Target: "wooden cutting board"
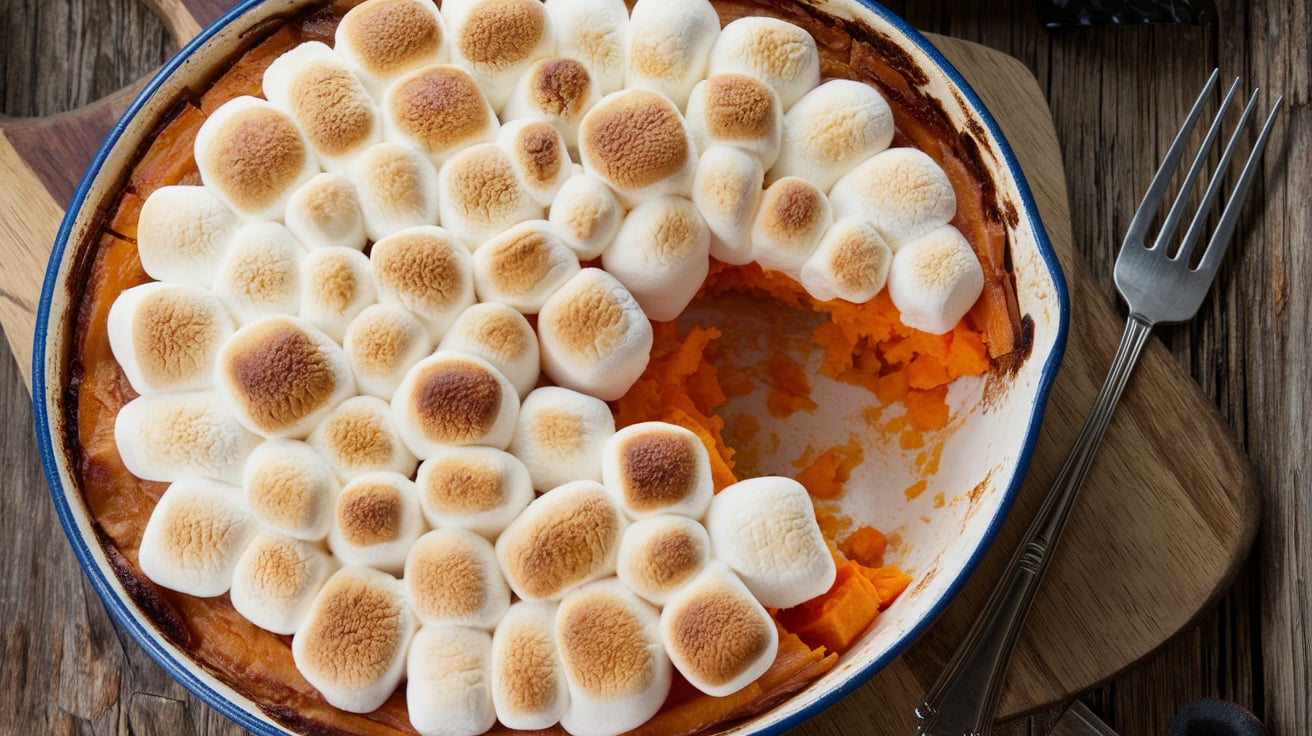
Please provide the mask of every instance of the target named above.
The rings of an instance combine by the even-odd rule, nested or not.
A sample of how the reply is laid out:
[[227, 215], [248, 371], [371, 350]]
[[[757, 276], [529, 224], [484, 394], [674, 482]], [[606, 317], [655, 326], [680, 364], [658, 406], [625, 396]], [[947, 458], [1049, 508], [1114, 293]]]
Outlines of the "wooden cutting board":
[[[1129, 667], [1187, 625], [1227, 587], [1248, 552], [1259, 519], [1259, 494], [1251, 468], [1202, 392], [1159, 343], [1152, 341], [1087, 480], [1066, 537], [1019, 644], [999, 715], [1018, 715], [1073, 696]], [[969, 81], [994, 114], [1021, 162], [1067, 277], [1073, 309], [1068, 345], [1027, 481], [999, 541], [960, 596], [924, 638], [865, 687], [798, 730], [808, 734], [870, 733], [905, 734], [914, 732], [912, 710], [966, 630], [1059, 467], [1093, 399], [1119, 338], [1123, 321], [1090, 278], [1073, 248], [1061, 152], [1048, 108], [1036, 80], [1018, 60], [975, 44], [938, 36], [930, 38]], [[140, 84], [79, 110], [33, 121], [0, 119], [0, 243], [5, 259], [0, 271], [0, 320], [29, 385], [32, 330], [41, 281], [56, 230], [81, 175], [103, 137]], [[224, 11], [224, 0], [144, 0], [157, 10], [179, 45]]]

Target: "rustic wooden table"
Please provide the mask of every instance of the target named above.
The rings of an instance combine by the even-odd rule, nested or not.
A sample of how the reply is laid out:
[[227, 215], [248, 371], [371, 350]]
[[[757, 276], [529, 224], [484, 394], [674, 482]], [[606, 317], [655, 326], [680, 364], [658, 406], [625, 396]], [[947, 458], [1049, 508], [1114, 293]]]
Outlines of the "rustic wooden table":
[[[1311, 408], [1312, 302], [1302, 289], [1312, 278], [1312, 208], [1292, 185], [1312, 171], [1312, 24], [1307, 2], [1220, 0], [1215, 26], [1107, 28], [1046, 31], [1036, 21], [1034, 0], [909, 0], [893, 4], [918, 28], [979, 42], [1017, 57], [1032, 69], [1048, 95], [1063, 148], [1076, 243], [1112, 299], [1111, 265], [1117, 246], [1142, 189], [1199, 82], [1213, 65], [1286, 97], [1287, 104], [1226, 272], [1195, 322], [1159, 333], [1215, 403], [1254, 463], [1264, 490], [1264, 518], [1253, 555], [1234, 587], [1209, 614], [1145, 661], [1084, 697], [1089, 706], [1123, 735], [1162, 734], [1177, 708], [1204, 695], [1234, 700], [1261, 716], [1274, 734], [1312, 734], [1312, 551], [1312, 494], [1303, 486], [1312, 474], [1312, 434], [1305, 416]], [[0, 477], [0, 622], [0, 733], [101, 734], [228, 734], [240, 730], [190, 697], [111, 624], [63, 540], [39, 467], [29, 399], [13, 359], [0, 348]], [[92, 101], [138, 78], [167, 58], [172, 45], [160, 22], [138, 0], [5, 0], [0, 16], [0, 116], [46, 115]], [[998, 731], [1009, 736], [1046, 733], [1060, 710], [1004, 724]]]

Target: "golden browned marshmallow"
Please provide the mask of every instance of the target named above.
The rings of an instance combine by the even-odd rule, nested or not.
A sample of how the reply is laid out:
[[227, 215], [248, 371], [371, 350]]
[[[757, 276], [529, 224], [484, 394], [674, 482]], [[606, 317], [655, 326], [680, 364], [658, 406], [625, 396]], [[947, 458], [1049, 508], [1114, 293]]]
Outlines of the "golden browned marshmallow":
[[626, 589], [616, 579], [597, 581], [573, 592], [563, 600], [557, 612], [556, 637], [570, 692], [570, 703], [560, 723], [573, 736], [615, 736], [643, 724], [658, 711], [668, 695], [672, 680], [671, 663], [660, 643], [658, 611]]
[[889, 296], [899, 311], [901, 320], [905, 325], [934, 334], [944, 334], [951, 331], [980, 297], [984, 284], [983, 272], [978, 257], [965, 237], [953, 226], [945, 225], [903, 246], [893, 257], [888, 276]]
[[775, 18], [759, 17], [746, 17], [733, 21], [724, 27], [710, 55], [709, 74], [714, 75], [728, 72], [749, 75], [762, 81], [777, 92], [784, 107], [790, 107], [805, 94], [820, 83], [820, 63], [816, 42], [808, 32], [793, 24]]
[[709, 269], [710, 230], [692, 202], [684, 197], [664, 195], [646, 201], [633, 208], [626, 217], [614, 242], [601, 256], [604, 269], [624, 284], [650, 319], [657, 321], [669, 321], [681, 314], [705, 280]]
[[402, 584], [391, 575], [361, 566], [348, 566], [339, 570], [330, 577], [315, 598], [303, 623], [292, 639], [292, 653], [297, 669], [333, 706], [350, 712], [363, 713], [375, 710], [385, 702], [399, 684], [405, 673], [406, 657], [416, 626], [413, 614], [406, 602]]
[[949, 223], [956, 214], [956, 195], [944, 170], [928, 154], [913, 148], [894, 148], [876, 154], [857, 166], [835, 184], [831, 198], [836, 214], [840, 217], [855, 217], [865, 220], [877, 228], [892, 249], [897, 250], [907, 243]]
[[600, 89], [584, 63], [574, 58], [556, 56], [540, 59], [533, 63], [518, 82], [502, 113], [502, 119], [507, 123], [523, 119], [535, 119], [547, 121], [558, 131], [567, 147], [577, 147], [578, 127], [584, 115], [601, 96]]
[[349, 324], [344, 337], [343, 346], [360, 392], [390, 401], [406, 372], [416, 363], [432, 351], [432, 341], [427, 330], [419, 318], [394, 302], [368, 306]]
[[211, 114], [200, 127], [194, 143], [195, 158], [203, 183], [231, 209], [252, 220], [282, 219], [285, 207], [293, 191], [319, 171], [317, 158], [295, 123], [288, 115], [264, 100], [243, 95], [225, 103]]
[[106, 328], [111, 349], [129, 382], [138, 394], [209, 388], [213, 383], [213, 370], [220, 347], [234, 331], [233, 323], [220, 300], [208, 290], [192, 286], [152, 282], [124, 290], [115, 300], [109, 311]]
[[453, 63], [468, 69], [479, 81], [494, 109], [500, 111], [510, 96], [517, 80], [533, 61], [551, 55], [555, 49], [550, 20], [542, 4], [537, 0], [472, 0], [455, 5], [449, 18], [453, 41]]
[[471, 147], [459, 153], [444, 165], [439, 173], [440, 218], [443, 225], [473, 251], [488, 239], [523, 220], [542, 218], [543, 210], [530, 192], [510, 155], [497, 145], [489, 143]]
[[683, 427], [663, 422], [642, 422], [621, 429], [606, 442], [603, 457], [603, 482], [608, 491], [632, 518], [640, 518], [659, 513], [674, 513], [699, 520], [704, 514], [713, 492], [709, 455], [705, 446], [695, 433]]
[[410, 647], [407, 671], [406, 704], [411, 726], [422, 736], [475, 736], [487, 732], [496, 721], [491, 691], [491, 637], [487, 632], [463, 626], [444, 624], [426, 624], [417, 633]]
[[557, 52], [562, 56], [577, 59], [584, 63], [597, 83], [601, 94], [607, 94], [621, 89], [624, 85], [629, 29], [629, 12], [624, 0], [546, 0], [545, 5], [557, 38]]
[[756, 156], [764, 169], [769, 169], [777, 159], [782, 139], [783, 115], [780, 101], [774, 91], [764, 83], [752, 77], [741, 74], [721, 73], [707, 78], [694, 87], [687, 106], [687, 125], [699, 151], [705, 153], [711, 146], [724, 145], [737, 147]]
[[534, 387], [540, 374], [540, 358], [536, 333], [523, 314], [509, 305], [493, 302], [476, 304], [462, 312], [439, 343], [439, 349], [466, 353], [482, 358], [499, 370], [515, 388], [521, 399]]
[[605, 402], [592, 396], [556, 386], [544, 386], [533, 390], [524, 400], [509, 450], [527, 466], [534, 488], [544, 492], [573, 480], [602, 481], [602, 460], [605, 442], [615, 433], [614, 418]]
[[704, 77], [711, 51], [721, 31], [719, 16], [709, 0], [638, 0], [632, 11], [625, 83], [628, 88], [648, 88], [667, 96], [682, 109], [685, 105], [692, 87]]
[[231, 585], [235, 566], [242, 551], [257, 529], [244, 505], [240, 489], [210, 480], [191, 479], [172, 483], [161, 497], [144, 529], [138, 554], [141, 571], [155, 583], [172, 590], [200, 597], [223, 595]]
[[413, 474], [418, 464], [417, 459], [401, 441], [387, 401], [371, 396], [355, 396], [342, 402], [323, 419], [309, 436], [308, 443], [323, 456], [341, 481], [346, 482], [365, 473], [377, 471], [391, 471], [408, 477]]
[[764, 170], [758, 158], [741, 149], [717, 144], [704, 152], [700, 159], [694, 180], [692, 200], [710, 230], [711, 237], [709, 251], [711, 256], [723, 262], [735, 265], [744, 265], [752, 260], [751, 228], [761, 199]]
[[677, 590], [697, 576], [710, 560], [710, 541], [704, 527], [695, 519], [675, 514], [658, 514], [638, 521], [628, 527], [621, 541], [617, 565], [617, 575], [627, 588], [654, 605], [663, 606]]
[[116, 417], [114, 429], [115, 444], [126, 468], [140, 479], [168, 482], [199, 477], [235, 484], [240, 482], [243, 464], [260, 441], [258, 436], [246, 430], [229, 409], [224, 399], [215, 391], [165, 392], [138, 397], [122, 407]]
[[284, 536], [309, 541], [319, 541], [325, 538], [332, 522], [336, 499], [340, 486], [333, 472], [320, 454], [304, 442], [296, 440], [268, 440], [257, 447], [250, 455], [243, 469], [243, 484], [247, 504], [252, 514], [263, 526]]
[[525, 600], [557, 599], [581, 584], [614, 574], [617, 552], [625, 524], [621, 510], [600, 484], [592, 481], [572, 481], [556, 488], [537, 498], [507, 527], [496, 542], [496, 554], [502, 570], [515, 594]]
[[839, 298], [855, 303], [863, 303], [873, 298], [885, 285], [893, 255], [888, 245], [876, 229], [865, 221], [850, 218], [839, 220], [826, 231], [818, 248], [802, 267], [799, 281], [815, 299], [823, 301]]
[[482, 445], [504, 449], [511, 437], [519, 407], [518, 394], [506, 378], [489, 363], [475, 356], [447, 351], [439, 351], [417, 364], [407, 373], [392, 400], [392, 407], [402, 438], [419, 458], [427, 458], [444, 446]]
[[562, 186], [551, 204], [548, 219], [565, 242], [582, 262], [599, 257], [614, 240], [624, 216], [624, 212], [611, 189], [598, 177], [588, 174], [577, 174], [568, 179]]
[[543, 207], [549, 206], [562, 185], [574, 173], [574, 166], [561, 133], [548, 121], [537, 119], [510, 121], [501, 130], [498, 136], [498, 142], [510, 155], [531, 195]]
[[525, 314], [537, 314], [549, 297], [580, 270], [577, 258], [546, 220], [533, 220], [518, 224], [490, 239], [473, 254], [473, 280], [480, 301], [503, 303]]
[[660, 625], [662, 642], [675, 667], [695, 688], [715, 697], [728, 696], [761, 677], [774, 661], [778, 647], [778, 629], [768, 613], [736, 575], [721, 563], [715, 562], [685, 587], [675, 592], [662, 611]]
[[414, 543], [406, 560], [404, 578], [410, 603], [420, 621], [425, 625], [440, 624], [462, 625], [492, 631], [510, 605], [510, 591], [498, 566], [492, 544], [485, 538], [469, 530], [454, 528], [443, 528], [426, 533]]
[[417, 68], [445, 61], [449, 56], [445, 23], [432, 0], [367, 0], [348, 11], [335, 31], [335, 50], [356, 72], [376, 99], [381, 98], [388, 83], [400, 75]]
[[511, 606], [494, 632], [492, 642], [492, 693], [497, 719], [508, 728], [523, 730], [546, 729], [557, 723], [568, 705], [568, 688], [555, 639], [556, 603], [543, 601], [518, 601]]
[[790, 175], [808, 179], [826, 193], [840, 177], [866, 158], [887, 148], [892, 140], [894, 125], [891, 109], [879, 92], [869, 85], [847, 79], [835, 79], [824, 83], [809, 92], [788, 110], [785, 116], [780, 156], [767, 174], [770, 182]]
[[533, 489], [527, 470], [518, 458], [506, 452], [488, 447], [468, 446], [444, 448], [436, 452], [420, 465], [416, 479], [421, 507], [430, 525], [436, 528], [460, 527], [493, 540], [534, 498]]
[[547, 300], [539, 314], [538, 330], [543, 371], [558, 385], [585, 393], [606, 401], [617, 399], [629, 389], [646, 368], [653, 342], [651, 323], [630, 292], [615, 277], [600, 269], [588, 268], [576, 275]]
[[753, 259], [764, 268], [784, 272], [796, 278], [803, 265], [817, 248], [821, 238], [833, 221], [832, 207], [824, 193], [809, 181], [796, 177], [785, 177], [775, 182], [763, 193], [760, 206], [753, 222], [751, 237]]
[[361, 252], [350, 248], [331, 247], [314, 249], [308, 253], [303, 263], [299, 316], [304, 320], [325, 333], [335, 341], [340, 342], [344, 339], [346, 328], [357, 315], [376, 301], [376, 291], [370, 260]]
[[296, 314], [299, 310], [301, 291], [301, 274], [306, 254], [305, 249], [286, 227], [274, 222], [263, 222], [246, 225], [235, 234], [232, 245], [215, 279], [213, 291], [240, 325], [271, 314]]
[[142, 207], [138, 223], [138, 252], [143, 269], [154, 279], [209, 288], [215, 272], [223, 261], [239, 223], [237, 216], [206, 186], [166, 186], [158, 189], [148, 197]]
[[376, 241], [405, 228], [437, 224], [439, 216], [437, 171], [427, 157], [415, 149], [396, 143], [384, 142], [368, 148], [354, 163], [349, 175], [356, 184], [363, 222], [368, 239]]
[[332, 49], [319, 41], [301, 43], [274, 60], [264, 74], [263, 87], [266, 98], [295, 121], [321, 163], [328, 170], [343, 170], [352, 156], [382, 139], [377, 106], [361, 81]]
[[241, 423], [253, 432], [269, 438], [303, 438], [339, 402], [354, 394], [354, 380], [342, 349], [329, 337], [300, 318], [280, 315], [259, 319], [238, 330], [221, 349], [216, 370], [216, 382], [226, 404]]
[[688, 195], [696, 165], [696, 150], [678, 109], [667, 97], [648, 89], [618, 91], [603, 98], [584, 117], [579, 130], [579, 151], [585, 170], [601, 178], [615, 190], [621, 202], [627, 206], [660, 194]]
[[318, 546], [262, 530], [245, 548], [235, 566], [230, 596], [234, 609], [248, 620], [266, 630], [285, 635], [294, 634], [303, 621], [313, 600], [330, 574], [336, 569], [336, 562]]
[[336, 246], [363, 250], [367, 241], [359, 197], [351, 179], [343, 173], [322, 173], [313, 177], [294, 192], [287, 206], [285, 221], [288, 229], [306, 248], [332, 247]]
[[366, 565], [393, 575], [401, 575], [409, 549], [426, 529], [419, 506], [416, 487], [407, 477], [392, 472], [380, 471], [359, 475], [344, 486], [337, 498], [333, 523], [328, 536], [328, 545], [339, 561], [347, 565]]
[[426, 67], [414, 71], [399, 79], [388, 88], [383, 104], [389, 139], [415, 147], [427, 154], [435, 165], [439, 166], [463, 147], [493, 140], [499, 128], [499, 122], [478, 84], [468, 72], [456, 66], [443, 64]]
[[432, 341], [436, 343], [463, 311], [475, 302], [474, 276], [469, 251], [446, 230], [431, 225], [399, 231], [375, 243], [369, 259], [381, 301], [398, 303], [417, 316], [424, 324]]

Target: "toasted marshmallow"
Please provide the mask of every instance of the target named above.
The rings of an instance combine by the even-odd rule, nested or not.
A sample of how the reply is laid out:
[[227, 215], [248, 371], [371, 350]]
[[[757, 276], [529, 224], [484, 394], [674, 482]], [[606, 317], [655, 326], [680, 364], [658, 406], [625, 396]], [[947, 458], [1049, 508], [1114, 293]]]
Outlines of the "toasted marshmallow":
[[444, 448], [435, 453], [420, 465], [416, 480], [422, 510], [430, 525], [436, 528], [460, 527], [493, 540], [534, 499], [533, 488], [527, 469], [516, 456], [490, 447], [469, 446]]
[[214, 293], [240, 325], [273, 314], [298, 314], [301, 294], [301, 272], [307, 251], [285, 227], [273, 221], [248, 224], [235, 233], [232, 245], [215, 279]]
[[344, 338], [347, 325], [368, 306], [376, 302], [376, 290], [370, 260], [362, 252], [348, 248], [333, 247], [315, 249], [308, 254], [303, 263], [300, 305], [300, 318], [340, 343]]
[[390, 575], [363, 566], [348, 566], [337, 571], [329, 578], [315, 598], [306, 617], [292, 640], [292, 653], [297, 669], [333, 706], [354, 713], [369, 713], [381, 706], [398, 686], [405, 673], [406, 657], [416, 626], [414, 616], [405, 600], [403, 584]]
[[754, 155], [765, 169], [769, 169], [778, 157], [782, 139], [783, 113], [778, 95], [766, 84], [752, 77], [741, 74], [724, 73], [711, 76], [694, 86], [687, 107], [687, 125], [699, 151], [705, 153], [711, 146], [724, 145], [736, 147]]
[[354, 394], [354, 380], [342, 348], [329, 337], [300, 318], [279, 315], [259, 319], [238, 330], [221, 349], [216, 370], [216, 382], [226, 404], [241, 423], [253, 432], [269, 438], [301, 438], [306, 436], [329, 411], [344, 399]]
[[615, 277], [600, 269], [588, 268], [576, 275], [547, 300], [538, 316], [538, 330], [543, 371], [558, 385], [585, 393], [606, 401], [617, 399], [627, 391], [644, 371], [649, 361], [653, 338], [651, 323], [631, 293]]
[[240, 489], [210, 480], [191, 479], [173, 483], [160, 498], [143, 532], [137, 558], [143, 573], [158, 585], [201, 598], [222, 595], [231, 585], [235, 566], [242, 551], [257, 529], [243, 503]]
[[524, 400], [509, 450], [526, 465], [533, 487], [544, 492], [573, 480], [602, 481], [602, 461], [605, 443], [615, 432], [614, 418], [605, 402], [597, 398], [571, 390], [554, 386], [546, 386], [533, 390]]
[[406, 560], [404, 578], [410, 603], [420, 621], [425, 625], [442, 624], [462, 625], [492, 631], [505, 613], [510, 603], [510, 591], [498, 567], [492, 543], [473, 531], [455, 528], [444, 528], [428, 532], [415, 542]]
[[345, 333], [343, 347], [360, 392], [390, 401], [406, 372], [416, 363], [432, 351], [432, 340], [423, 323], [412, 313], [395, 303], [369, 305], [352, 320]]
[[167, 186], [159, 188], [147, 198], [140, 212], [138, 228], [138, 251], [144, 271], [156, 280], [208, 287], [225, 256], [232, 237], [239, 225], [238, 217], [210, 188], [201, 186]]
[[378, 294], [382, 301], [398, 303], [419, 317], [424, 324], [432, 341], [436, 343], [463, 311], [475, 302], [474, 271], [468, 250], [447, 231], [433, 226], [422, 226], [397, 232], [375, 243], [371, 251], [370, 260]]
[[487, 632], [456, 625], [426, 624], [417, 633], [410, 646], [407, 669], [406, 702], [411, 726], [422, 736], [476, 736], [489, 730], [496, 721], [491, 689], [491, 637]]
[[125, 466], [133, 475], [145, 480], [168, 482], [197, 477], [209, 478], [232, 484], [240, 483], [243, 463], [260, 442], [259, 437], [247, 431], [227, 407], [223, 398], [215, 391], [146, 394], [122, 406], [116, 417], [114, 431], [116, 446]]
[[444, 446], [482, 445], [504, 449], [511, 439], [519, 407], [518, 394], [506, 378], [489, 363], [475, 356], [454, 352], [438, 351], [418, 363], [405, 375], [392, 400], [392, 407], [402, 438], [418, 457], [427, 458]]
[[752, 260], [751, 230], [761, 200], [764, 171], [760, 159], [741, 149], [719, 144], [704, 152], [699, 162], [693, 185], [692, 200], [710, 230], [709, 254], [720, 261], [734, 265], [744, 265]]
[[250, 455], [243, 469], [243, 485], [246, 495], [246, 502], [252, 514], [261, 524], [283, 536], [310, 541], [319, 541], [325, 538], [332, 523], [336, 500], [340, 487], [335, 475], [321, 455], [304, 442], [295, 440], [270, 440], [260, 444]]
[[764, 606], [782, 608], [794, 606], [826, 592], [836, 579], [836, 566], [817, 522], [810, 498], [802, 485], [788, 478], [769, 476], [741, 481], [723, 489], [713, 497], [705, 519], [714, 555], [737, 573], [750, 591]]
[[597, 582], [573, 592], [562, 601], [556, 617], [556, 637], [570, 692], [570, 703], [560, 723], [572, 736], [615, 736], [643, 724], [659, 710], [669, 692], [672, 680], [671, 663], [660, 643], [658, 611], [628, 591], [615, 579]]
[[359, 197], [350, 178], [341, 173], [323, 173], [313, 177], [294, 192], [288, 203], [285, 218], [287, 228], [306, 248], [341, 247], [363, 250], [367, 241]]
[[562, 185], [572, 174], [574, 170], [565, 141], [559, 131], [547, 121], [536, 119], [526, 119], [507, 123], [498, 134], [498, 142], [510, 155], [529, 193], [543, 207], [549, 206]]
[[473, 280], [479, 299], [484, 302], [500, 302], [526, 314], [537, 314], [549, 297], [580, 271], [579, 261], [546, 220], [535, 220], [521, 223], [490, 239], [473, 254]]
[[507, 728], [519, 730], [536, 730], [549, 728], [557, 723], [568, 705], [568, 688], [555, 638], [556, 603], [541, 601], [520, 601], [513, 604], [499, 623], [492, 637], [492, 693], [497, 719]]
[[831, 200], [838, 217], [857, 217], [872, 223], [895, 251], [913, 240], [949, 223], [956, 213], [956, 196], [947, 175], [935, 161], [922, 151], [912, 148], [896, 148], [884, 151], [864, 161], [836, 183], [831, 194]]
[[713, 493], [713, 485], [708, 451], [698, 436], [686, 428], [663, 422], [643, 422], [622, 428], [606, 442], [603, 457], [603, 484], [631, 518], [642, 518], [658, 513], [672, 513], [699, 519], [704, 515]]
[[464, 311], [447, 332], [439, 344], [439, 349], [471, 354], [488, 361], [508, 379], [522, 399], [535, 385], [540, 373], [539, 349], [536, 335], [532, 327], [521, 313], [509, 305], [493, 302], [477, 304]]
[[268, 101], [293, 119], [317, 155], [319, 162], [328, 170], [344, 170], [352, 155], [383, 139], [377, 106], [362, 82], [333, 50], [319, 41], [301, 43], [276, 59], [264, 73], [263, 90]]
[[419, 461], [403, 443], [397, 431], [388, 402], [374, 396], [355, 396], [344, 401], [335, 408], [321, 421], [308, 438], [309, 445], [321, 453], [341, 481], [345, 482], [369, 472], [390, 471], [408, 477], [413, 474]]
[[368, 0], [346, 12], [335, 32], [335, 50], [353, 68], [376, 99], [381, 98], [384, 89], [390, 81], [409, 71], [432, 64], [444, 62], [449, 56], [445, 23], [435, 4], [428, 0]]
[[450, 19], [453, 41], [452, 62], [469, 70], [477, 79], [495, 110], [500, 111], [511, 95], [517, 81], [533, 61], [553, 54], [555, 45], [550, 20], [542, 3], [537, 0], [472, 0], [458, 5]]
[[647, 88], [668, 96], [681, 110], [685, 105], [693, 86], [704, 77], [711, 52], [721, 31], [719, 16], [708, 0], [638, 0], [633, 7], [630, 22], [633, 29], [629, 41], [625, 83], [628, 88]]
[[612, 275], [625, 285], [651, 320], [670, 321], [682, 313], [705, 280], [709, 269], [710, 230], [692, 202], [682, 197], [666, 195], [646, 201], [634, 208], [625, 219], [613, 244], [602, 254], [602, 266]]
[[674, 514], [658, 514], [638, 521], [627, 528], [620, 544], [617, 566], [617, 575], [627, 588], [654, 605], [663, 606], [677, 590], [698, 575], [710, 560], [710, 540], [704, 527], [694, 519]]
[[519, 80], [502, 113], [502, 119], [508, 123], [524, 119], [544, 120], [556, 129], [567, 147], [577, 147], [578, 129], [584, 115], [601, 96], [600, 88], [584, 62], [569, 57], [556, 56], [536, 60]]
[[977, 256], [964, 236], [954, 227], [946, 225], [906, 244], [894, 255], [888, 275], [889, 294], [905, 325], [934, 334], [943, 334], [952, 330], [979, 298], [984, 286], [983, 272]]
[[378, 241], [395, 232], [411, 227], [437, 224], [439, 213], [437, 172], [427, 157], [416, 150], [400, 144], [385, 142], [369, 148], [357, 158], [349, 175], [356, 184], [365, 231], [369, 240]]
[[646, 89], [631, 89], [611, 94], [599, 101], [584, 117], [579, 130], [579, 150], [584, 170], [601, 178], [615, 190], [622, 204], [631, 206], [645, 199], [663, 194], [688, 195], [696, 165], [696, 149], [678, 109], [667, 97]]
[[252, 220], [282, 219], [286, 205], [293, 191], [320, 170], [317, 158], [292, 118], [268, 102], [254, 97], [242, 96], [228, 101], [208, 116], [198, 131], [194, 145], [195, 159], [204, 184], [231, 209]]
[[780, 156], [768, 173], [770, 182], [790, 175], [808, 179], [826, 193], [836, 181], [864, 159], [887, 148], [893, 138], [894, 124], [891, 109], [879, 92], [869, 85], [845, 79], [836, 79], [827, 82], [807, 93], [786, 112]]
[[124, 290], [113, 302], [107, 320], [107, 331], [111, 350], [133, 388], [138, 394], [208, 388], [213, 385], [213, 370], [220, 347], [233, 332], [234, 326], [222, 303], [208, 290], [192, 286], [152, 282]]
[[807, 260], [816, 250], [823, 235], [833, 222], [832, 208], [825, 194], [809, 181], [796, 177], [785, 177], [775, 182], [762, 194], [760, 206], [752, 224], [751, 243], [753, 259], [764, 268], [780, 271], [796, 277]]
[[550, 207], [548, 219], [565, 242], [582, 262], [599, 257], [614, 240], [625, 214], [611, 189], [599, 178], [585, 173], [570, 178], [562, 185]]
[[592, 481], [572, 481], [556, 488], [537, 498], [505, 529], [496, 542], [497, 559], [505, 576], [515, 594], [525, 600], [557, 599], [584, 583], [614, 574], [619, 543], [625, 527], [622, 511], [601, 485]]
[[329, 548], [344, 565], [368, 565], [391, 575], [401, 575], [409, 549], [425, 530], [424, 521], [419, 506], [415, 484], [400, 474], [385, 471], [365, 474], [357, 477], [343, 487], [337, 499], [333, 523], [328, 536]]
[[800, 281], [814, 299], [824, 301], [839, 298], [855, 303], [866, 303], [882, 290], [886, 282], [893, 253], [880, 233], [865, 221], [850, 218], [839, 220], [826, 231], [818, 248], [803, 265], [800, 272]]
[[545, 6], [556, 35], [558, 54], [584, 62], [603, 95], [623, 89], [629, 33], [629, 11], [623, 0], [546, 0]]
[[820, 83], [820, 62], [816, 43], [811, 34], [796, 25], [774, 18], [745, 16], [724, 26], [710, 55], [709, 74], [714, 75], [724, 73], [740, 73], [759, 79], [776, 91], [784, 107], [789, 108], [804, 95]]
[[383, 105], [389, 140], [411, 145], [426, 153], [435, 166], [439, 166], [459, 150], [470, 145], [492, 141], [497, 133], [500, 123], [478, 84], [468, 72], [456, 66], [443, 64], [421, 68], [406, 75], [388, 88]]
[[544, 209], [533, 197], [510, 155], [494, 144], [483, 144], [466, 149], [447, 162], [439, 172], [440, 216], [443, 225], [472, 250], [476, 250], [486, 240], [523, 220], [540, 219]]
[[662, 611], [660, 625], [662, 642], [675, 667], [696, 689], [716, 697], [723, 697], [738, 691], [761, 676], [774, 661], [778, 648], [778, 629], [768, 613], [736, 575], [721, 563], [712, 564], [687, 586], [674, 593]]
[[262, 530], [245, 548], [235, 566], [230, 595], [233, 607], [245, 618], [263, 629], [282, 635], [294, 634], [304, 620], [315, 597], [328, 577], [337, 568], [334, 560], [317, 546]]

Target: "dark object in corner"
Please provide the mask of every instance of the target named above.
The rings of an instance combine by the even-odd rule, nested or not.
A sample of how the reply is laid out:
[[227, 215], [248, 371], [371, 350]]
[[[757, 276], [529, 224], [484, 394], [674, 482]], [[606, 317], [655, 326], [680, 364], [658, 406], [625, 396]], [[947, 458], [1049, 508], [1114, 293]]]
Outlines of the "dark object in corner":
[[1214, 22], [1216, 15], [1213, 0], [1038, 0], [1038, 16], [1044, 27], [1053, 28], [1114, 24], [1119, 25], [1146, 24], [1179, 24], [1208, 25]]
[[1167, 736], [1265, 736], [1266, 732], [1261, 722], [1251, 713], [1236, 704], [1212, 699], [1204, 699], [1193, 702], [1181, 709], [1168, 728]]

